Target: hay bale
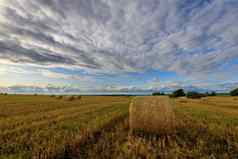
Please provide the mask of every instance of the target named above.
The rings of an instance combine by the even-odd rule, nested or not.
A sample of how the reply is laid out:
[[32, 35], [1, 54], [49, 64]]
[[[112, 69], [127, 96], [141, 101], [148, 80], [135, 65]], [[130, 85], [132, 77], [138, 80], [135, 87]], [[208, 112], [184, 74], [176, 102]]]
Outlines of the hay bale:
[[174, 129], [175, 125], [175, 118], [172, 106], [171, 105], [168, 97], [137, 97], [131, 102], [129, 113], [130, 111], [130, 127], [132, 131], [137, 131], [137, 129], [140, 133], [141, 131], [151, 133], [165, 134], [172, 133]]
[[68, 101], [74, 101], [76, 99], [75, 96], [65, 96], [65, 100]]
[[62, 99], [64, 97], [61, 95], [57, 96], [56, 95], [56, 99]]
[[54, 97], [56, 96], [52, 94], [51, 96], [50, 94], [50, 97]]
[[188, 100], [184, 99], [186, 98], [182, 98], [177, 101], [180, 103], [188, 103]]
[[79, 96], [79, 95], [75, 97], [76, 99], [81, 100], [82, 98], [82, 96]]

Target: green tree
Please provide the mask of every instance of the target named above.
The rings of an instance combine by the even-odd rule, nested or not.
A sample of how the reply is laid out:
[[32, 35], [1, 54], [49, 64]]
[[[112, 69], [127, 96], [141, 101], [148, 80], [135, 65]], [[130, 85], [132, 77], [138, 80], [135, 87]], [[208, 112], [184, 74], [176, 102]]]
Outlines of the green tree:
[[235, 89], [230, 92], [231, 97], [232, 96], [238, 96], [238, 88]]
[[162, 92], [161, 92], [155, 92], [151, 94], [154, 96], [161, 96], [166, 94]]
[[179, 89], [175, 91], [169, 96], [172, 97], [181, 97], [185, 96], [184, 90], [183, 89]]
[[215, 91], [214, 91], [209, 95], [212, 96], [216, 96], [217, 95]]
[[198, 99], [199, 99], [206, 96], [205, 94], [200, 93], [193, 91], [191, 92], [189, 92], [186, 94], [187, 98]]
[[216, 96], [218, 94], [214, 91], [210, 92], [211, 93], [207, 92], [204, 94], [207, 96]]

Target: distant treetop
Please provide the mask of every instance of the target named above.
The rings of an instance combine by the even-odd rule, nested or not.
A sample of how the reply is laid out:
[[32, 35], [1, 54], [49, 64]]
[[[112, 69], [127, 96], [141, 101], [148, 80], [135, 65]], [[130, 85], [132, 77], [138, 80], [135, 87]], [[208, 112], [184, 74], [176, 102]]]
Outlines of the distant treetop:
[[172, 97], [181, 97], [185, 96], [184, 90], [183, 89], [179, 89], [175, 91], [169, 96]]
[[231, 97], [232, 96], [238, 96], [238, 88], [235, 89], [230, 92]]
[[158, 96], [165, 95], [165, 93], [161, 92], [155, 92], [151, 94], [154, 96]]

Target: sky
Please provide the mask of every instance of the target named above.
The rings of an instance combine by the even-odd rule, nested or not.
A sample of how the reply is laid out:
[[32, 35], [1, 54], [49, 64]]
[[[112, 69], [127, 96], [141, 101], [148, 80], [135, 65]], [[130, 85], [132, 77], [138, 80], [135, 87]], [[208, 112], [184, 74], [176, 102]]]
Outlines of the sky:
[[89, 91], [93, 92], [132, 91], [151, 91], [158, 90], [167, 91], [179, 88], [202, 90], [211, 90], [228, 91], [238, 86], [238, 0], [232, 0], [0, 0], [0, 91], [19, 92], [78, 92]]

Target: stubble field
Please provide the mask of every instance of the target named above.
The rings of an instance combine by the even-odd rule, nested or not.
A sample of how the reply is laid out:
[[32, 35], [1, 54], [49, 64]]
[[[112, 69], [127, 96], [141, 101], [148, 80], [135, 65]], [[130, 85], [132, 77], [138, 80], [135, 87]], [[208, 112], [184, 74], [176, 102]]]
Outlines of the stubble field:
[[31, 158], [37, 159], [60, 158], [100, 158], [104, 159], [109, 158], [136, 158], [152, 158], [182, 158], [238, 158], [238, 97], [208, 97], [201, 99], [189, 99], [183, 98], [171, 99], [172, 106], [175, 116], [175, 127], [172, 133], [160, 135], [159, 134], [143, 132], [137, 133], [131, 131], [129, 125], [129, 106], [134, 97], [123, 96], [119, 97], [113, 96], [83, 96], [81, 99], [67, 100], [63, 97], [62, 99], [56, 97], [44, 96], [26, 96], [8, 95], [6, 96], [0, 95], [0, 158], [24, 159]]

